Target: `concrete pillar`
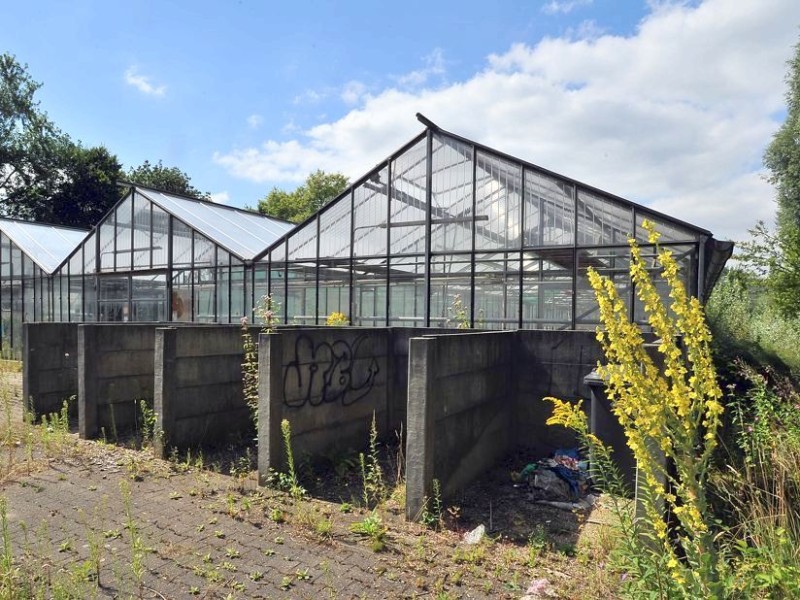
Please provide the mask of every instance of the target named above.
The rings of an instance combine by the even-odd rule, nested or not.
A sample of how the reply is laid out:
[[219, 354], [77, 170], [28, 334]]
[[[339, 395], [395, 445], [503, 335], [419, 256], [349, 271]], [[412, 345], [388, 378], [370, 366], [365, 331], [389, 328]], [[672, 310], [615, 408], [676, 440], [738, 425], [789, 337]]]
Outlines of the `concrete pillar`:
[[175, 370], [177, 334], [177, 328], [157, 328], [155, 332], [154, 377], [154, 410], [156, 418], [153, 449], [156, 458], [165, 458], [171, 445], [171, 436], [175, 430], [176, 375]]
[[434, 424], [435, 380], [436, 338], [411, 338], [409, 342], [409, 359], [407, 413], [406, 454], [406, 520], [418, 520], [421, 516], [426, 500], [432, 498], [434, 473]]
[[96, 366], [96, 341], [97, 327], [90, 325], [79, 325], [78, 330], [78, 401], [79, 435], [82, 439], [90, 439], [96, 437], [98, 433], [98, 408]]
[[258, 335], [258, 371], [259, 375], [258, 392], [259, 401], [258, 408], [258, 476], [260, 485], [265, 485], [271, 468], [281, 472], [284, 468], [285, 454], [283, 447], [280, 424], [283, 417], [283, 347], [281, 333], [262, 334]]

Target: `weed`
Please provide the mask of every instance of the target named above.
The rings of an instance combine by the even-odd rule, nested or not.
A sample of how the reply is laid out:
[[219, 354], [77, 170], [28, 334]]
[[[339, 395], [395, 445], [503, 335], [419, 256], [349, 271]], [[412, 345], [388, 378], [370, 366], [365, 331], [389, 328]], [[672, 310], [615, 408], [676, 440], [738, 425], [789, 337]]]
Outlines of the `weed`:
[[305, 581], [311, 580], [312, 576], [310, 575], [308, 567], [303, 569], [297, 569], [295, 573], [296, 580]]
[[291, 427], [289, 421], [285, 419], [281, 421], [281, 430], [285, 453], [288, 471], [284, 473], [271, 469], [268, 478], [268, 482], [274, 487], [289, 492], [292, 497], [296, 500], [300, 500], [306, 495], [306, 491], [299, 483], [295, 467], [294, 457], [291, 442]]
[[362, 453], [359, 454], [359, 460], [361, 468], [363, 483], [363, 498], [365, 506], [369, 506], [373, 503], [377, 505], [384, 501], [387, 496], [383, 473], [382, 469], [380, 465], [377, 440], [378, 436], [375, 411], [373, 413], [369, 436], [369, 449], [367, 457]]
[[382, 551], [385, 547], [385, 538], [387, 531], [380, 516], [374, 510], [372, 513], [364, 517], [364, 519], [351, 525], [350, 530], [354, 533], [361, 535], [368, 538], [370, 542], [370, 546], [373, 551], [378, 552]]
[[139, 412], [141, 420], [141, 438], [140, 447], [145, 448], [151, 446], [154, 440], [156, 434], [157, 416], [153, 408], [151, 408], [145, 400], [141, 399], [138, 403]]
[[273, 508], [270, 512], [269, 516], [272, 521], [279, 524], [285, 522], [285, 513], [281, 509], [277, 508]]
[[326, 540], [332, 538], [333, 534], [333, 520], [325, 517], [321, 517], [315, 524], [315, 531], [317, 535], [321, 538]]
[[125, 527], [128, 531], [130, 542], [131, 559], [130, 568], [139, 589], [139, 598], [143, 596], [144, 583], [143, 579], [145, 571], [144, 558], [146, 552], [146, 548], [140, 535], [137, 523], [134, 518], [130, 486], [126, 480], [120, 481], [120, 489], [122, 494], [125, 517]]
[[281, 581], [280, 588], [281, 589], [285, 591], [288, 591], [293, 585], [293, 580], [292, 578], [288, 576], [284, 576]]
[[420, 520], [424, 525], [430, 528], [439, 528], [443, 522], [443, 507], [441, 495], [441, 485], [438, 479], [433, 479], [432, 483], [433, 491], [433, 495], [431, 499], [426, 498], [424, 502]]

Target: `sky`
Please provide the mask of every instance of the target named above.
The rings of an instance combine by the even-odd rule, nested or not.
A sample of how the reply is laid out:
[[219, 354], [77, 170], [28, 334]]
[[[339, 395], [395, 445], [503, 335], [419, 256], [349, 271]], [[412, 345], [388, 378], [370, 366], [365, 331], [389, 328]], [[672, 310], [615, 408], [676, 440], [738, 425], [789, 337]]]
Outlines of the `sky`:
[[30, 0], [6, 4], [0, 29], [0, 52], [11, 52], [43, 86], [37, 94], [41, 107], [61, 129], [87, 146], [104, 145], [127, 167], [160, 160], [190, 174], [194, 186], [229, 206], [254, 206], [274, 187], [292, 190], [313, 170], [340, 171], [355, 180], [424, 129], [414, 116], [419, 111], [440, 127], [567, 176], [711, 230], [720, 239], [744, 240], [757, 221], [774, 222], [775, 195], [761, 164], [764, 149], [785, 117], [785, 76], [800, 35], [799, 0], [486, 0], [374, 2], [357, 1], [151, 0]]

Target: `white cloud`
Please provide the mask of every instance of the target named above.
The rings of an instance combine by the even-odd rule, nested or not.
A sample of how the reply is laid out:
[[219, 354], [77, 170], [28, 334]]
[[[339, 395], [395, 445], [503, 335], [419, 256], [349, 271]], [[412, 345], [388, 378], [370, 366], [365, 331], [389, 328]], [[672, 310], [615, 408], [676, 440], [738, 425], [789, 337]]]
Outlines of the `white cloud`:
[[230, 194], [226, 191], [219, 192], [210, 194], [210, 198], [212, 202], [220, 204], [228, 204], [230, 201]]
[[591, 5], [594, 0], [551, 0], [540, 7], [542, 12], [549, 15], [562, 14], [568, 14], [577, 8]]
[[144, 94], [154, 96], [160, 97], [164, 95], [166, 91], [166, 85], [154, 85], [151, 81], [150, 77], [140, 74], [137, 66], [130, 66], [125, 72], [124, 79], [127, 84], [132, 86]]
[[312, 104], [316, 104], [321, 102], [329, 96], [329, 90], [314, 90], [310, 89], [294, 97], [293, 102], [295, 105]]
[[253, 114], [247, 117], [247, 122], [248, 126], [253, 129], [257, 129], [263, 125], [264, 121], [264, 116], [257, 114]]
[[301, 182], [313, 169], [336, 170], [356, 179], [423, 128], [412, 116], [420, 111], [446, 129], [708, 229], [721, 238], [743, 239], [757, 219], [771, 221], [774, 214], [773, 190], [763, 179], [760, 156], [778, 125], [774, 115], [782, 113], [786, 63], [797, 40], [800, 5], [796, 0], [707, 0], [695, 6], [676, 2], [658, 4], [631, 36], [603, 35], [593, 39], [565, 37], [544, 39], [535, 45], [516, 44], [505, 52], [488, 57], [486, 68], [467, 79], [434, 89], [411, 89], [399, 85], [365, 97], [363, 103], [340, 118], [308, 128], [287, 141], [268, 140], [260, 146], [216, 153], [214, 159], [235, 176], [261, 182]]
[[397, 78], [398, 85], [403, 88], [414, 87], [418, 87], [427, 83], [432, 77], [445, 75], [446, 69], [446, 63], [443, 52], [440, 48], [435, 48], [431, 53], [423, 57], [424, 67], [410, 72]]
[[366, 86], [361, 82], [353, 80], [345, 84], [340, 95], [342, 100], [349, 105], [355, 105], [361, 100], [366, 91]]

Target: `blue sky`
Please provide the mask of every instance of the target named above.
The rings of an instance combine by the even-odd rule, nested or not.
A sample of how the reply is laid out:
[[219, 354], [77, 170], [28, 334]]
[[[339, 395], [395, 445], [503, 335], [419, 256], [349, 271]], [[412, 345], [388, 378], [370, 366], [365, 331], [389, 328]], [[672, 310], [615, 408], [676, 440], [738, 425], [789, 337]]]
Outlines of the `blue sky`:
[[5, 6], [0, 50], [13, 53], [44, 86], [38, 95], [42, 106], [62, 129], [86, 145], [104, 144], [127, 166], [160, 159], [189, 173], [195, 186], [234, 206], [253, 205], [274, 186], [293, 188], [313, 169], [340, 170], [354, 179], [423, 128], [413, 116], [419, 110], [447, 129], [713, 230], [723, 237], [742, 238], [757, 219], [773, 219], [772, 189], [763, 181], [759, 157], [782, 118], [785, 65], [800, 34], [800, 3], [795, 0], [705, 0], [701, 2], [582, 0], [544, 0], [481, 2], [313, 2], [33, 1]]

